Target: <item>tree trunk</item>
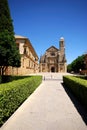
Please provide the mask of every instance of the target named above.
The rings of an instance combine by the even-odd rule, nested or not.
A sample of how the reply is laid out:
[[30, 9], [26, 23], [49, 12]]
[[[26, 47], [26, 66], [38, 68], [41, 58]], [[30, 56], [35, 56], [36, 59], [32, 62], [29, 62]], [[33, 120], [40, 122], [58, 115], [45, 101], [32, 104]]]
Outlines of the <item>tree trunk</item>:
[[0, 69], [0, 75], [4, 75], [5, 72], [7, 68], [7, 66], [1, 66]]

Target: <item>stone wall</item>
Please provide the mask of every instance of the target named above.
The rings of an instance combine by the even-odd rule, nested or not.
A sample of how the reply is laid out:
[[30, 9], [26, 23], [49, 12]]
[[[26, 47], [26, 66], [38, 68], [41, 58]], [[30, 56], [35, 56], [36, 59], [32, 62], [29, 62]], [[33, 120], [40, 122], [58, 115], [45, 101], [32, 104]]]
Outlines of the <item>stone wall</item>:
[[6, 74], [11, 75], [24, 75], [28, 74], [35, 73], [39, 72], [38, 57], [32, 45], [28, 39], [24, 37], [20, 36], [15, 36], [16, 42], [17, 45], [21, 56], [21, 66], [18, 68], [12, 67], [8, 67], [6, 71]]

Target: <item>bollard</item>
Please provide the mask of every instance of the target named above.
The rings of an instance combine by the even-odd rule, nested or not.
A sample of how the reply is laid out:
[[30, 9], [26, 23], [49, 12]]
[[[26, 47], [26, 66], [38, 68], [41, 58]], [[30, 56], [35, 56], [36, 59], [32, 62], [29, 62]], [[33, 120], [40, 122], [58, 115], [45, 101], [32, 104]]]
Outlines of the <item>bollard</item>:
[[44, 75], [44, 79], [45, 81], [45, 77]]

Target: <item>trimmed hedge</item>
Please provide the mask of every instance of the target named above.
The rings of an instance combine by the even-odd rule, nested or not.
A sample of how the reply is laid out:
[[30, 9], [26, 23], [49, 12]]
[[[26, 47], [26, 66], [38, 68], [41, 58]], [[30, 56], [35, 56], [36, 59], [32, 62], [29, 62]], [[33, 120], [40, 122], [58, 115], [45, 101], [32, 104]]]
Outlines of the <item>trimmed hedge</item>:
[[26, 77], [30, 77], [28, 76], [17, 76], [7, 75], [4, 75], [0, 76], [0, 83], [5, 83], [10, 82], [14, 80], [22, 79]]
[[76, 76], [76, 77], [87, 80], [87, 76]]
[[87, 108], [87, 80], [79, 78], [80, 77], [68, 76], [63, 76], [63, 81], [66, 87], [68, 87], [73, 93], [73, 95], [74, 93], [76, 97], [80, 100], [83, 105]]
[[29, 77], [15, 81], [4, 84], [1, 84], [0, 87], [0, 126], [13, 114], [11, 113], [15, 113], [13, 112], [26, 100], [24, 99], [28, 99], [26, 98], [33, 93], [33, 92], [39, 85], [42, 81], [42, 77], [40, 76], [32, 76], [30, 77]]

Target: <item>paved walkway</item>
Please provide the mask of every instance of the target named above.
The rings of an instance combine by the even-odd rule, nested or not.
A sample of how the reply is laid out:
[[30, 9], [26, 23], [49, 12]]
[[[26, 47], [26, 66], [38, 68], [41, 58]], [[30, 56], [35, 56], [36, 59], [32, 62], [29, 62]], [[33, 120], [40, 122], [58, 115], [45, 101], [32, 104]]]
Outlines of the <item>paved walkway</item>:
[[45, 80], [42, 83], [31, 96], [27, 99], [13, 115], [9, 119], [1, 128], [0, 130], [87, 130], [87, 127], [81, 116], [78, 112], [75, 106], [72, 102], [61, 83], [62, 83], [62, 78], [61, 74], [53, 74], [49, 73], [51, 74], [44, 74], [43, 79], [45, 76]]

